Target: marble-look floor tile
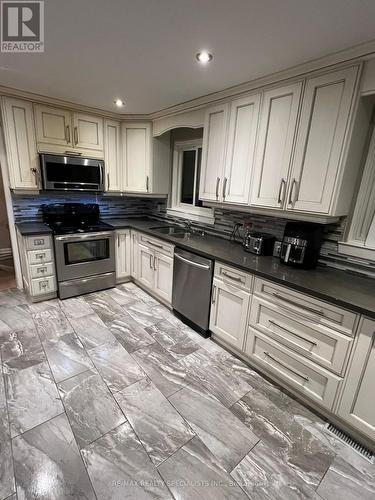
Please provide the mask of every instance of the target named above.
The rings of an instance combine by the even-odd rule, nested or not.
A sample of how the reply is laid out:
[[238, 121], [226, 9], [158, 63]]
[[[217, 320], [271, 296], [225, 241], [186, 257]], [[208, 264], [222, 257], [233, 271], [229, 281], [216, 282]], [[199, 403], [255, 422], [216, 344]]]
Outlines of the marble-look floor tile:
[[33, 317], [40, 337], [42, 341], [45, 341], [53, 339], [69, 333], [73, 333], [73, 329], [67, 318], [63, 312], [60, 307], [52, 306], [38, 312], [33, 313]]
[[132, 353], [133, 356], [159, 390], [167, 397], [168, 397], [183, 387], [187, 386], [189, 383], [186, 379], [187, 373], [185, 369], [181, 366], [171, 354], [162, 347], [159, 343], [156, 342], [148, 346], [138, 350]]
[[0, 319], [1, 321], [0, 332], [24, 330], [32, 328], [34, 325], [33, 319], [28, 309], [28, 305], [21, 305], [19, 306], [8, 307], [6, 306], [0, 306]]
[[155, 465], [159, 465], [195, 435], [186, 423], [169, 402], [150, 380], [146, 378], [130, 386], [124, 390], [115, 394], [116, 399], [138, 436]]
[[49, 367], [47, 362], [43, 362], [33, 366], [23, 369], [11, 369], [4, 365], [4, 375], [9, 414], [10, 421], [11, 435], [13, 437], [30, 429], [48, 420], [64, 411], [60, 398]]
[[39, 336], [35, 328], [30, 328], [24, 330], [9, 332], [0, 336], [0, 344], [2, 359], [7, 366], [15, 368], [23, 368], [37, 364], [45, 360], [45, 356]]
[[93, 367], [93, 365], [78, 337], [74, 334], [67, 334], [52, 340], [49, 340], [43, 343], [46, 355], [56, 382], [60, 382], [66, 379], [83, 372]]
[[151, 500], [172, 499], [167, 488], [128, 422], [121, 425], [82, 450], [82, 455], [97, 495], [100, 500], [150, 499]]
[[336, 457], [317, 489], [317, 493], [326, 500], [335, 500], [341, 498], [347, 500], [374, 500], [375, 496], [375, 475], [371, 474], [373, 467], [369, 465], [367, 473], [359, 470], [353, 467], [340, 457]]
[[132, 291], [130, 291], [124, 288], [116, 287], [118, 288], [113, 288], [105, 291], [104, 293], [111, 298], [117, 303], [122, 306], [125, 305], [130, 304], [136, 301], [137, 301], [137, 295]]
[[94, 311], [104, 322], [113, 320], [117, 317], [122, 315], [124, 311], [120, 305], [114, 299], [102, 292], [91, 294], [84, 297], [85, 301], [89, 304]]
[[232, 476], [248, 495], [252, 499], [256, 500], [271, 499], [275, 500], [284, 499], [292, 500], [315, 499], [315, 490], [311, 488], [281, 459], [272, 454], [270, 449], [260, 441], [250, 452], [234, 469], [231, 474]]
[[81, 448], [92, 442], [125, 421], [124, 416], [100, 376], [94, 371], [87, 371], [76, 376], [66, 380], [58, 384], [59, 391], [79, 447]]
[[182, 359], [178, 362], [187, 370], [188, 379], [201, 386], [206, 389], [208, 393], [213, 395], [227, 407], [231, 406], [248, 392], [252, 389], [241, 377], [237, 376], [235, 372], [222, 363], [222, 359], [221, 352], [214, 356], [201, 348], [201, 349]]
[[312, 435], [309, 431], [293, 420], [291, 414], [276, 405], [261, 392], [252, 390], [232, 407], [231, 411], [268, 446], [272, 453], [291, 467], [300, 477], [304, 481], [312, 487], [316, 488], [334, 459], [335, 454], [319, 440]]
[[97, 369], [106, 383], [111, 392], [114, 393], [121, 390], [145, 377], [146, 375], [139, 365], [117, 340], [113, 342], [99, 346], [89, 351], [89, 354]]
[[255, 445], [260, 439], [250, 430], [226, 408], [220, 402], [208, 397], [204, 397], [188, 388], [184, 388], [170, 397], [169, 400], [181, 415], [187, 420], [194, 431], [215, 456], [228, 473], [231, 471]]
[[152, 310], [152, 306], [142, 301], [137, 302], [133, 303], [126, 307], [126, 312], [143, 327], [148, 327], [154, 325], [163, 319], [162, 315]]
[[73, 318], [77, 318], [91, 314], [95, 313], [89, 304], [89, 303], [85, 301], [83, 297], [76, 297], [72, 298], [66, 299], [60, 302], [60, 305], [62, 310], [68, 319]]
[[4, 382], [2, 373], [0, 369], [0, 500], [7, 498], [15, 492], [15, 486], [13, 468], [13, 462], [11, 446], [11, 440], [10, 436], [8, 415], [6, 403]]
[[69, 424], [64, 413], [19, 436], [13, 440], [13, 448], [18, 499], [52, 500], [75, 499], [93, 500], [96, 498]]
[[153, 338], [177, 359], [181, 359], [190, 354], [198, 350], [201, 347], [190, 338], [180, 329], [172, 324], [167, 320], [162, 320], [156, 324], [145, 328], [146, 332], [150, 334]]
[[13, 289], [1, 290], [0, 293], [0, 306], [7, 306], [11, 307], [21, 305], [27, 304], [27, 298], [23, 291], [22, 291], [15, 288]]
[[70, 319], [70, 323], [84, 346], [88, 350], [103, 344], [114, 341], [115, 339], [103, 321], [94, 313], [89, 315]]
[[195, 437], [181, 448], [171, 457], [160, 465], [158, 469], [161, 475], [167, 483], [170, 489], [176, 498], [180, 500], [197, 500], [201, 499], [210, 500], [225, 500], [229, 499], [238, 500], [244, 500], [248, 498], [238, 485], [233, 481], [231, 477], [217, 462], [214, 456], [198, 437]]
[[107, 323], [107, 325], [111, 332], [129, 353], [154, 343], [155, 341], [151, 335], [149, 335], [141, 325], [129, 315], [123, 312], [123, 315]]

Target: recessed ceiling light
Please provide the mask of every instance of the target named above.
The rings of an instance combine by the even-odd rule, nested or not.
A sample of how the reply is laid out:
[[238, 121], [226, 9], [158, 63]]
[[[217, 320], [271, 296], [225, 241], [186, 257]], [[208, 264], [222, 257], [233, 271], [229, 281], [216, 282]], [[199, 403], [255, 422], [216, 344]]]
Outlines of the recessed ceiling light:
[[196, 58], [200, 63], [205, 64], [209, 62], [213, 59], [213, 55], [210, 53], [206, 51], [201, 51], [196, 54]]
[[114, 102], [117, 107], [121, 107], [125, 106], [125, 102], [124, 101], [120, 99], [116, 99]]

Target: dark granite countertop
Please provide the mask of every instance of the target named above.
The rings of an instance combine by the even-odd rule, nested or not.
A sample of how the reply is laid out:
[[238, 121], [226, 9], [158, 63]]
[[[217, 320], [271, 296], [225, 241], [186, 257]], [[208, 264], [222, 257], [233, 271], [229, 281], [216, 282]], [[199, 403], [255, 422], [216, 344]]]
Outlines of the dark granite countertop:
[[17, 223], [15, 224], [17, 228], [21, 234], [27, 236], [27, 235], [44, 234], [50, 234], [53, 232], [52, 231], [47, 225], [42, 222], [23, 222], [21, 223]]
[[258, 256], [245, 252], [241, 245], [218, 237], [193, 235], [183, 238], [177, 238], [172, 235], [160, 234], [152, 228], [169, 225], [158, 220], [135, 218], [127, 219], [111, 219], [105, 220], [117, 229], [124, 228], [133, 228], [171, 243], [179, 247], [234, 266], [253, 274], [273, 281], [359, 313], [375, 318], [375, 280], [331, 268], [321, 267], [311, 270], [305, 270], [297, 269], [281, 264], [279, 259], [272, 257]]

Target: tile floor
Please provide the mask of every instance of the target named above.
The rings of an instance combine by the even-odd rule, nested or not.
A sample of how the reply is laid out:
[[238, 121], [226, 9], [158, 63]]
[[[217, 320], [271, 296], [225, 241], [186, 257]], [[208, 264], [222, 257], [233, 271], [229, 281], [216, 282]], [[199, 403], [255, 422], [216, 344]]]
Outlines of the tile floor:
[[174, 317], [172, 313], [135, 285], [128, 283], [111, 290], [62, 301], [56, 300], [30, 305], [21, 292], [14, 290], [0, 291], [0, 339], [2, 370], [0, 374], [0, 499], [189, 499], [363, 499], [375, 499], [375, 468], [348, 447], [326, 432], [322, 420], [213, 342], [204, 339]]

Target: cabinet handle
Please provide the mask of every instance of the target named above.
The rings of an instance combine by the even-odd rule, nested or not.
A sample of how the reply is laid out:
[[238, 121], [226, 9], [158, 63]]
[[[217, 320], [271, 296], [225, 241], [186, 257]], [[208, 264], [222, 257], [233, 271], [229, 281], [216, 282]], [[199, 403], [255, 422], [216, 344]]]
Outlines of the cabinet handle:
[[278, 364], [288, 370], [292, 373], [298, 376], [307, 382], [309, 381], [309, 377], [306, 376], [295, 370], [284, 363], [280, 360], [274, 357], [267, 352], [266, 351], [264, 352], [265, 356], [266, 356]]
[[[269, 320], [269, 324], [273, 325], [282, 330], [290, 334], [291, 335], [296, 337], [311, 344], [313, 346], [317, 346], [317, 343], [308, 339], [304, 337], [303, 336], [291, 331], [284, 327], [278, 324], [272, 320]], [[306, 349], [305, 349], [306, 351], [308, 350]]]
[[307, 311], [321, 316], [325, 316], [324, 312], [323, 311], [312, 308], [296, 303], [291, 300], [281, 296], [279, 294], [275, 293], [271, 294], [276, 298], [287, 303], [292, 305], [296, 307], [299, 307]]
[[297, 185], [297, 182], [295, 178], [293, 178], [292, 181], [290, 190], [288, 203], [289, 205], [293, 205], [296, 203], [297, 199], [297, 189], [295, 193], [295, 194], [294, 193], [294, 189]]
[[41, 187], [41, 182], [40, 173], [38, 169], [34, 167], [30, 169], [35, 178], [38, 189], [39, 188]]
[[66, 150], [65, 153], [66, 154], [73, 156], [80, 156], [83, 154], [80, 152], [68, 150]]
[[222, 271], [221, 273], [222, 275], [227, 277], [235, 281], [240, 282], [244, 284], [245, 283], [243, 279], [240, 277], [236, 277], [229, 274], [225, 271]]
[[218, 200], [219, 196], [219, 189], [220, 179], [221, 178], [217, 177], [216, 186], [216, 200]]
[[153, 257], [150, 253], [150, 260], [149, 264], [151, 269], [153, 269], [153, 260], [152, 262]]
[[78, 138], [78, 129], [76, 125], [74, 128], [74, 141], [75, 145], [77, 145], [79, 141]]
[[149, 176], [147, 176], [146, 179], [146, 191], [149, 192]]
[[155, 256], [153, 259], [154, 264], [153, 267], [156, 272], [157, 269], [157, 259]]
[[153, 245], [153, 246], [161, 249], [165, 248], [161, 245], [159, 245], [155, 243], [145, 239], [144, 241], [151, 245]]
[[70, 127], [68, 124], [65, 129], [65, 138], [67, 143], [70, 143]]
[[216, 285], [213, 285], [212, 293], [212, 297], [211, 301], [213, 305], [214, 304], [216, 300]]
[[284, 203], [285, 197], [286, 186], [286, 182], [284, 178], [281, 179], [281, 181], [278, 196], [278, 203], [282, 205]]
[[108, 191], [110, 187], [110, 177], [108, 172], [107, 174], [107, 187]]
[[229, 180], [225, 177], [224, 176], [223, 189], [223, 201], [225, 201], [226, 193], [227, 181]]

